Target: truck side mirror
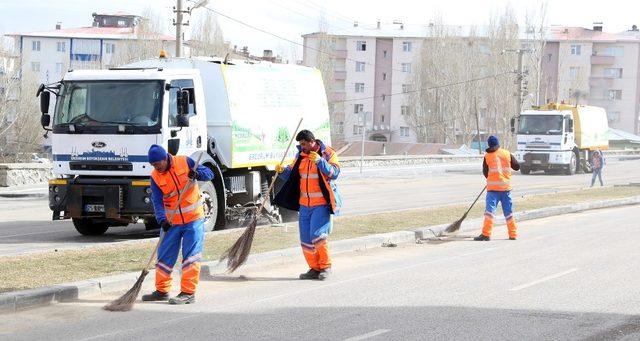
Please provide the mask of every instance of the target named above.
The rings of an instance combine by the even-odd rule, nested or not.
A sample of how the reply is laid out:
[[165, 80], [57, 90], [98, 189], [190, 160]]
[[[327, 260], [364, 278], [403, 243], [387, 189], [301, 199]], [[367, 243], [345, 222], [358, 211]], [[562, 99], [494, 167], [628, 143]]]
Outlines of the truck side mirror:
[[50, 125], [51, 117], [49, 114], [42, 114], [41, 119], [41, 124], [44, 129]]
[[185, 115], [185, 116], [189, 114], [189, 112], [190, 92], [187, 90], [180, 90], [177, 94], [177, 112], [179, 116]]
[[168, 150], [167, 148], [168, 153], [175, 156], [178, 153], [180, 145], [180, 139], [176, 139], [178, 138], [174, 139], [169, 139], [168, 142]]
[[574, 130], [574, 122], [572, 118], [569, 118], [567, 121], [567, 129], [566, 127], [567, 132], [573, 132]]
[[510, 129], [511, 133], [515, 133], [516, 129], [515, 128], [516, 121], [515, 117], [512, 117], [510, 120]]
[[177, 126], [180, 127], [189, 127], [189, 119], [188, 115], [178, 115], [177, 118]]
[[49, 110], [50, 100], [50, 93], [46, 91], [42, 91], [44, 92], [40, 92], [39, 96], [40, 98], [40, 109], [42, 113], [43, 114], [47, 114]]

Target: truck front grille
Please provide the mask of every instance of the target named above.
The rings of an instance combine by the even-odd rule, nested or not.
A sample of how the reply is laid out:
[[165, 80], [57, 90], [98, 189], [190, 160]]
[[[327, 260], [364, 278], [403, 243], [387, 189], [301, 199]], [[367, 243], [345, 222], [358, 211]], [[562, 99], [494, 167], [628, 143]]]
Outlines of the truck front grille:
[[70, 170], [78, 170], [101, 171], [132, 171], [133, 167], [131, 163], [96, 163], [74, 162], [70, 162]]

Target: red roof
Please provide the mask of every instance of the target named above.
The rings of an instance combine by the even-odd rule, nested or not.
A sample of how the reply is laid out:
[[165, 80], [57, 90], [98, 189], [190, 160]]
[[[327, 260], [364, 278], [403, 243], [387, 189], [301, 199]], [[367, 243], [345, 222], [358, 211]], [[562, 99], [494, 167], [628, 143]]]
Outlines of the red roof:
[[[7, 34], [10, 36], [20, 36], [43, 37], [55, 37], [78, 38], [96, 38], [119, 39], [132, 39], [136, 37], [134, 28], [128, 27], [81, 27], [77, 28], [66, 28], [55, 30], [21, 33], [17, 33]], [[170, 41], [175, 40], [175, 37], [167, 35], [159, 35], [160, 40], [168, 40]]]
[[639, 42], [640, 39], [627, 35], [603, 32], [601, 31], [597, 31], [580, 27], [553, 27], [550, 29], [549, 40], [556, 41], [573, 41], [580, 40], [587, 41], [604, 42], [627, 41], [633, 42], [634, 41]]

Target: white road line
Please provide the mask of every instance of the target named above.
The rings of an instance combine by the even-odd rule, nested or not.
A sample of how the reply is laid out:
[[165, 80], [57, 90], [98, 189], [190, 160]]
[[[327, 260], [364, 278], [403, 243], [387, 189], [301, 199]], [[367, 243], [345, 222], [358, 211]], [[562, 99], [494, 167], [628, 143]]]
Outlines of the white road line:
[[529, 283], [509, 289], [509, 291], [518, 291], [538, 284], [554, 279], [558, 278], [577, 271], [579, 269], [575, 268], [568, 270], [563, 272], [548, 276]]
[[391, 330], [385, 329], [379, 329], [362, 335], [356, 336], [346, 339], [344, 340], [347, 341], [356, 341], [363, 340], [380, 335], [384, 334], [390, 331]]

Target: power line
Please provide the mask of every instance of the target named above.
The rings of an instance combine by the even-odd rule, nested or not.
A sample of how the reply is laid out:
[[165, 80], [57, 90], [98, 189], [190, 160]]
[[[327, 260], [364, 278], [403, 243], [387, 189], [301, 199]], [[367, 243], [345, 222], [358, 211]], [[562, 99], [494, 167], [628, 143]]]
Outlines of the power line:
[[[293, 44], [324, 54], [336, 59], [341, 59], [336, 55], [329, 52], [306, 45], [281, 36], [263, 29], [244, 22], [240, 20], [206, 6], [200, 7], [206, 9], [211, 12], [239, 24], [260, 32], [274, 37]], [[349, 58], [345, 58], [343, 59], [358, 63], [363, 63], [375, 67], [375, 65], [368, 62], [364, 62]], [[391, 68], [395, 71], [404, 72], [404, 70]], [[195, 3], [195, 0], [188, 0], [191, 2]]]
[[505, 75], [514, 73], [514, 71], [509, 71], [501, 73], [462, 81], [460, 81], [446, 84], [406, 91], [398, 93], [385, 94], [377, 96], [372, 96], [352, 99], [348, 99], [339, 101], [330, 101], [331, 104], [351, 102], [371, 99], [380, 98], [388, 96], [389, 97], [399, 95], [403, 95], [420, 92], [439, 89], [453, 86], [465, 84], [472, 83], [483, 80], [494, 78]]

